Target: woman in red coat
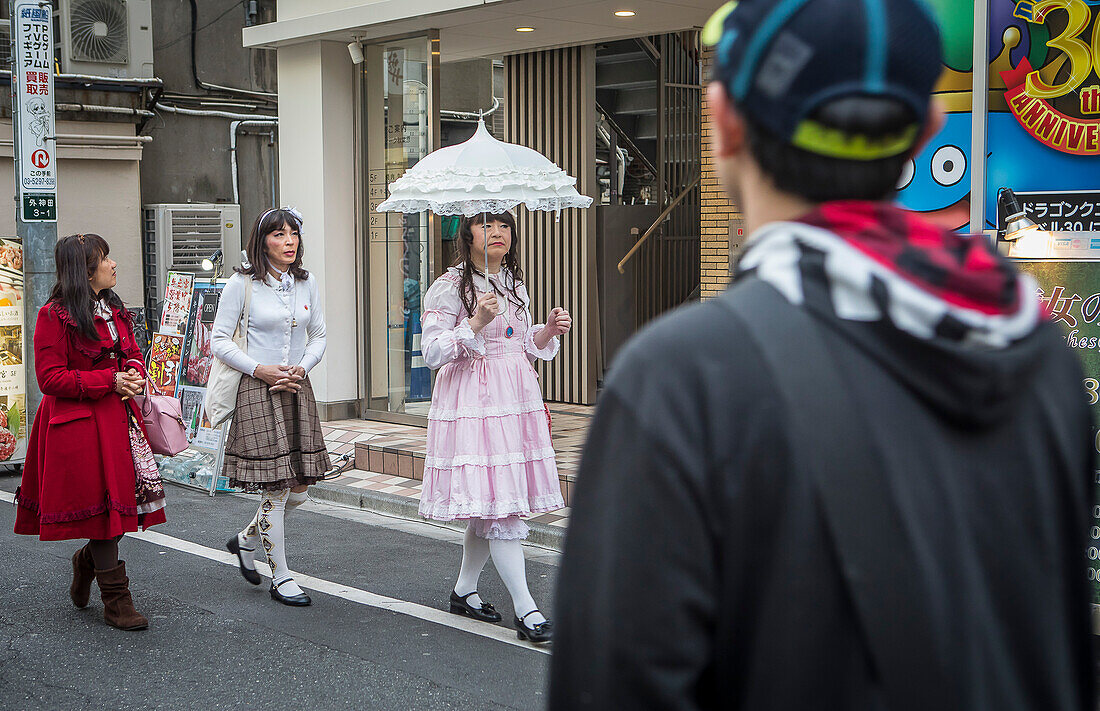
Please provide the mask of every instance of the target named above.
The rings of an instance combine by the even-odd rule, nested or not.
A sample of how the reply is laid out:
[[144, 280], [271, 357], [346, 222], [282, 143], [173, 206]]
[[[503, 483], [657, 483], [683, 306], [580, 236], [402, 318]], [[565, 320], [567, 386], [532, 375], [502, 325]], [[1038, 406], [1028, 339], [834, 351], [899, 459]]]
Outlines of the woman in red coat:
[[134, 610], [124, 563], [118, 559], [118, 542], [123, 534], [164, 522], [164, 492], [141, 427], [141, 415], [132, 398], [143, 391], [146, 372], [133, 332], [131, 317], [114, 291], [116, 263], [108, 257], [109, 247], [99, 235], [88, 234], [63, 237], [55, 247], [57, 281], [47, 303], [39, 312], [33, 336], [36, 374], [43, 398], [33, 423], [18, 499], [15, 533], [39, 536], [41, 540], [89, 539], [73, 556], [72, 602], [81, 609], [88, 604], [93, 577], [99, 583], [107, 624], [124, 629], [145, 629], [149, 621]]

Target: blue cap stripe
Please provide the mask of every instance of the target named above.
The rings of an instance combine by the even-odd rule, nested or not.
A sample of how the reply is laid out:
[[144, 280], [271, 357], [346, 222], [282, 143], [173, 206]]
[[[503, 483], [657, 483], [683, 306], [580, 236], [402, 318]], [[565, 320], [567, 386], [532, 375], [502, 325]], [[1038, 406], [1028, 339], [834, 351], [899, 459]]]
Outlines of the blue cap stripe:
[[883, 90], [887, 58], [887, 27], [886, 8], [883, 0], [864, 0], [866, 16], [867, 40], [867, 51], [865, 73], [866, 88], [872, 91], [879, 91]]
[[769, 13], [753, 36], [732, 86], [734, 98], [742, 101], [747, 93], [761, 56], [775, 35], [791, 16], [810, 0], [784, 0]]

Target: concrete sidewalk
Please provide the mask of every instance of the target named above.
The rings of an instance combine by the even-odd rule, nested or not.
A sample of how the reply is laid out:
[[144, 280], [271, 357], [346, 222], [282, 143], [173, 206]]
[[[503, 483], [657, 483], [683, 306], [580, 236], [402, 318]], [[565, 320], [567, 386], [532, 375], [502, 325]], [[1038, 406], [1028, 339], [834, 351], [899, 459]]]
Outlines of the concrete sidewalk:
[[[344, 420], [323, 423], [324, 438], [333, 458], [346, 454], [354, 456], [355, 467], [330, 480], [313, 486], [310, 490], [311, 497], [336, 504], [359, 508], [409, 519], [419, 519], [417, 512], [423, 476], [426, 429], [417, 427], [365, 420]], [[567, 505], [565, 509], [534, 517], [528, 521], [531, 527], [530, 543], [560, 550], [568, 520], [573, 487], [582, 449], [594, 408], [570, 405], [550, 404], [553, 427], [553, 442], [556, 452], [562, 493]], [[459, 523], [454, 528], [465, 527]]]

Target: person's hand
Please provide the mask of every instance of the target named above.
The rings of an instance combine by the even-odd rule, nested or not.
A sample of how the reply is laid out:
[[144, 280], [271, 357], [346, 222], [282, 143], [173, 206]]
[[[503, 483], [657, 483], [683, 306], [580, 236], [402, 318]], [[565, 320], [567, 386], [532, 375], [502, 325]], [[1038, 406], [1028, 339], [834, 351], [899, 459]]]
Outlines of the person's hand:
[[253, 377], [261, 380], [270, 386], [275, 386], [282, 380], [287, 378], [290, 374], [290, 366], [276, 365], [258, 365], [253, 373]]
[[305, 368], [299, 365], [287, 367], [286, 375], [278, 380], [269, 390], [272, 393], [284, 391], [291, 392], [299, 392], [302, 388], [300, 382], [305, 376]]
[[139, 394], [144, 390], [145, 380], [136, 369], [132, 368], [126, 371], [120, 371], [115, 374], [114, 381], [114, 388], [115, 392], [121, 395], [123, 400], [127, 400]]
[[562, 308], [559, 307], [552, 309], [546, 320], [545, 329], [550, 338], [568, 333], [571, 328], [572, 320], [569, 312]]
[[469, 320], [470, 326], [476, 335], [497, 316], [498, 299], [494, 293], [486, 293], [478, 298], [474, 314]]

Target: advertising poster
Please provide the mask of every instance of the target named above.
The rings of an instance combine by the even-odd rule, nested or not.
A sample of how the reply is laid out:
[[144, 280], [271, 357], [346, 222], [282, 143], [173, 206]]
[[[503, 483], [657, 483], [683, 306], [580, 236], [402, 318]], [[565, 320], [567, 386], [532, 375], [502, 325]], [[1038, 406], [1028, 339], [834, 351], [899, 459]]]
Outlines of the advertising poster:
[[181, 385], [206, 388], [213, 359], [211, 348], [211, 330], [222, 285], [205, 282], [195, 282], [186, 320], [186, 335], [183, 367], [180, 379]]
[[946, 113], [946, 124], [914, 160], [908, 162], [901, 178], [897, 200], [903, 207], [921, 213], [926, 218], [947, 229], [968, 231], [971, 194], [970, 159], [972, 129], [974, 0], [929, 0], [929, 5], [939, 21], [944, 45], [944, 71], [934, 90], [934, 95]]
[[187, 428], [188, 441], [195, 447], [203, 449], [215, 450], [219, 447], [221, 434], [220, 430], [212, 427], [206, 412], [204, 404], [206, 389], [198, 387], [181, 386], [179, 396], [182, 406], [183, 419]]
[[0, 239], [0, 462], [21, 462], [25, 457], [27, 444], [28, 424], [25, 420], [26, 406], [26, 382], [24, 330], [23, 275], [23, 255], [21, 241], [10, 239]]
[[153, 337], [148, 366], [148, 373], [153, 386], [163, 394], [174, 394], [178, 383], [184, 337], [182, 335], [157, 333]]
[[177, 334], [184, 335], [192, 294], [194, 277], [191, 273], [169, 272], [159, 331], [160, 333]]
[[[1100, 170], [1100, 56], [1100, 3], [1095, 0], [989, 0], [990, 84], [987, 143], [986, 227], [995, 226], [997, 191], [1004, 186], [1018, 192], [1098, 190]], [[1058, 214], [1047, 218], [1063, 220], [1077, 217]]]
[[[1100, 453], [1100, 430], [1095, 424], [1100, 422], [1100, 262], [1043, 260], [1018, 262], [1019, 269], [1033, 275], [1039, 283], [1040, 295], [1056, 323], [1064, 328], [1067, 345], [1080, 356], [1085, 376], [1083, 387], [1094, 414], [1094, 444]], [[1100, 505], [1094, 506], [1089, 555], [1090, 562], [1089, 577], [1092, 584], [1092, 603], [1100, 605]], [[1100, 475], [1094, 481], [1096, 501], [1100, 503]]]
[[179, 397], [183, 406], [184, 419], [188, 429], [188, 438], [194, 448], [215, 451], [221, 446], [222, 429], [212, 428], [204, 406], [206, 388], [213, 360], [211, 348], [211, 329], [217, 309], [218, 301], [223, 284], [202, 281], [195, 282], [186, 322], [186, 334], [180, 378]]

